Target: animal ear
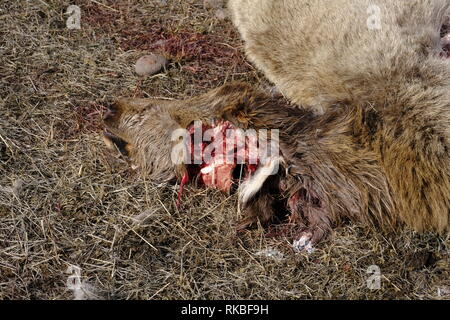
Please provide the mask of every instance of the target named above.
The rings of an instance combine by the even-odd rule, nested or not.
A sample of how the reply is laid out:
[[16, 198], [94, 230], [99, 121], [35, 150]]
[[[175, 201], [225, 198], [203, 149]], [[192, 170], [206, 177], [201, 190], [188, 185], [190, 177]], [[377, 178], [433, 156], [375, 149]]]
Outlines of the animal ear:
[[222, 111], [221, 118], [225, 120], [229, 121], [240, 128], [246, 129], [250, 126], [251, 122], [251, 116], [246, 112], [247, 111], [242, 109], [240, 104], [236, 103], [236, 104], [226, 106]]
[[107, 131], [105, 131], [103, 136], [103, 140], [107, 147], [109, 149], [114, 151], [117, 150], [125, 157], [129, 157], [132, 152], [134, 147], [131, 144], [120, 138]]
[[241, 91], [235, 91], [236, 95], [230, 96], [230, 98], [220, 111], [221, 117], [225, 120], [229, 121], [242, 128], [247, 128], [252, 125], [252, 121], [256, 114], [256, 110], [258, 106], [262, 104], [264, 100], [268, 98], [268, 96], [266, 96], [259, 91], [255, 89], [248, 87], [243, 88], [239, 86], [235, 88]]
[[120, 98], [115, 104], [116, 108], [123, 110], [131, 110], [140, 111], [157, 107], [166, 107], [170, 105], [172, 101], [168, 100], [149, 98]]

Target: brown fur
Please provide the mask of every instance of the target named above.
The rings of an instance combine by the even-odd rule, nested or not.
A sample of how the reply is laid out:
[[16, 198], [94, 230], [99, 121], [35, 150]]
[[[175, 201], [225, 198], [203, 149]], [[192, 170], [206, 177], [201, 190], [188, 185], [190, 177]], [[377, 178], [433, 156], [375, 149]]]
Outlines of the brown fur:
[[[285, 163], [277, 176], [268, 179], [259, 193], [246, 204], [249, 224], [257, 220], [268, 224], [276, 215], [280, 204], [290, 208], [296, 221], [303, 223], [312, 234], [312, 241], [317, 242], [333, 226], [346, 219], [375, 224], [384, 230], [392, 230], [404, 224], [419, 232], [432, 230], [443, 234], [449, 232], [450, 198], [450, 60], [439, 59], [439, 29], [449, 14], [450, 3], [441, 0], [377, 1], [383, 12], [381, 30], [369, 30], [366, 25], [368, 1], [230, 0], [230, 7], [234, 20], [245, 41], [248, 56], [280, 89], [291, 102], [304, 107], [294, 107], [281, 97], [271, 97], [244, 84], [230, 84], [185, 101], [143, 100], [122, 100], [116, 107], [115, 113], [106, 119], [106, 125], [112, 133], [133, 145], [133, 156], [153, 179], [169, 179], [175, 177], [170, 156], [172, 146], [170, 135], [175, 128], [186, 128], [194, 119], [210, 122], [214, 119], [226, 119], [243, 128], [280, 129], [280, 147]], [[180, 175], [183, 168], [175, 170]]]
[[[448, 63], [438, 58], [441, 50], [440, 37], [440, 30], [450, 15], [450, 2], [446, 0], [383, 0], [379, 1], [365, 0], [315, 0], [229, 0], [229, 7], [235, 24], [245, 42], [245, 50], [248, 57], [278, 88], [286, 97], [296, 104], [311, 107], [321, 112], [337, 102], [348, 101], [358, 103], [362, 101], [381, 107], [385, 107], [386, 92], [398, 91], [399, 95], [403, 92], [422, 92], [423, 85], [444, 87], [448, 86]], [[367, 9], [375, 3], [380, 9], [380, 30], [368, 28], [367, 22], [370, 16]], [[419, 80], [427, 80], [422, 85]]]
[[[298, 194], [298, 200], [293, 210], [298, 220], [307, 226], [318, 240], [333, 226], [345, 219], [375, 224], [385, 230], [393, 230], [403, 223], [418, 231], [432, 230], [442, 233], [448, 232], [449, 226], [448, 205], [450, 201], [449, 165], [448, 140], [431, 139], [421, 152], [412, 148], [411, 144], [417, 144], [417, 133], [415, 128], [405, 128], [406, 133], [405, 141], [393, 140], [391, 135], [395, 130], [385, 126], [387, 115], [374, 113], [373, 109], [356, 106], [335, 105], [331, 107], [322, 115], [316, 115], [311, 110], [292, 107], [283, 98], [273, 98], [244, 84], [238, 83], [224, 86], [201, 96], [184, 101], [165, 101], [148, 99], [138, 113], [139, 122], [127, 122], [131, 112], [136, 117], [136, 106], [124, 100], [116, 107], [116, 122], [121, 124], [120, 130], [113, 126], [114, 120], [106, 120], [108, 129], [133, 144], [137, 159], [148, 171], [148, 164], [157, 164], [150, 173], [161, 170], [174, 176], [174, 166], [169, 157], [172, 147], [170, 141], [171, 129], [184, 128], [194, 120], [201, 119], [209, 124], [214, 119], [222, 119], [230, 121], [240, 128], [269, 129], [279, 129], [281, 154], [285, 160], [284, 169], [289, 168], [287, 175], [282, 168], [277, 176], [269, 178], [260, 193], [246, 205], [248, 218], [245, 225], [258, 220], [266, 224], [277, 214], [274, 209], [287, 202], [290, 197]], [[165, 121], [164, 130], [159, 126], [160, 120]], [[391, 156], [389, 151], [394, 149], [396, 157]], [[137, 123], [139, 130], [134, 131]]]

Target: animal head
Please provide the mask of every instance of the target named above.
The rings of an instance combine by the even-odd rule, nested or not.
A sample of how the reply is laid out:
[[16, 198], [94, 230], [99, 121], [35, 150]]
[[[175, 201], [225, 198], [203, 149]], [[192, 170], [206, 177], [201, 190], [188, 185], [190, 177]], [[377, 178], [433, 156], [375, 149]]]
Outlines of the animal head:
[[130, 159], [134, 165], [140, 167], [141, 171], [151, 179], [157, 181], [165, 181], [174, 178], [174, 166], [170, 157], [172, 145], [171, 137], [171, 133], [180, 126], [171, 116], [169, 112], [177, 102], [173, 102], [168, 100], [144, 99], [133, 99], [120, 99], [109, 107], [103, 119], [105, 124], [104, 139], [106, 144], [110, 149], [119, 150], [122, 154]]
[[[176, 164], [181, 161], [172, 159], [173, 146], [183, 137], [176, 134], [179, 129], [184, 130], [190, 127], [194, 121], [200, 121], [207, 127], [214, 127], [218, 122], [228, 121], [237, 128], [244, 128], [257, 127], [270, 129], [272, 125], [282, 125], [274, 118], [279, 118], [276, 106], [280, 104], [287, 104], [284, 99], [272, 97], [245, 84], [237, 82], [225, 85], [201, 95], [185, 100], [167, 100], [126, 98], [120, 99], [109, 107], [104, 117], [104, 140], [109, 149], [118, 150], [140, 167], [142, 172], [147, 175], [153, 180], [168, 180], [175, 177], [174, 172], [180, 177], [184, 173], [184, 169]], [[269, 104], [273, 107], [269, 113], [263, 107]], [[256, 107], [261, 107], [262, 114], [257, 116]]]

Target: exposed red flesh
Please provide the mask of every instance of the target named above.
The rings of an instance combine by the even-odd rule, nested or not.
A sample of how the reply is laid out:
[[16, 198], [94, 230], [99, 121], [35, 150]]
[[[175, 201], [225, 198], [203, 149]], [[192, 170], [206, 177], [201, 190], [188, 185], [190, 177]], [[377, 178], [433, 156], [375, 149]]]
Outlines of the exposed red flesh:
[[288, 199], [288, 206], [289, 210], [291, 213], [296, 212], [296, 208], [299, 200], [300, 199], [300, 195], [297, 192]]
[[178, 194], [177, 203], [177, 207], [180, 207], [181, 203], [181, 197], [184, 187], [189, 181], [189, 173], [186, 171], [182, 178], [181, 183], [180, 181], [180, 186]]
[[205, 186], [212, 187], [224, 192], [229, 192], [233, 183], [232, 179], [232, 175], [233, 171], [236, 166], [235, 164], [223, 164], [221, 165], [210, 165], [203, 167], [200, 174], [203, 182]]
[[[233, 172], [237, 165], [237, 147], [232, 150], [233, 154], [228, 156], [234, 160], [232, 164], [225, 161], [227, 149], [225, 140], [227, 130], [236, 130], [230, 122], [222, 121], [214, 124], [211, 128], [210, 126], [202, 125], [201, 132], [202, 136], [207, 129], [214, 129], [214, 135], [210, 141], [203, 141], [195, 143], [194, 139], [195, 129], [194, 125], [190, 125], [187, 129], [191, 137], [191, 144], [188, 149], [192, 163], [194, 163], [194, 150], [201, 150], [201, 164], [190, 164], [186, 165], [186, 172], [180, 183], [177, 205], [181, 204], [181, 195], [183, 191], [183, 187], [190, 181], [195, 181], [204, 186], [214, 188], [224, 192], [229, 193], [233, 184], [237, 182], [233, 177]], [[246, 137], [245, 144], [245, 148], [243, 170], [242, 174], [244, 178], [249, 176], [256, 171], [259, 161], [257, 158], [257, 164], [250, 164], [250, 158], [247, 145], [250, 143]], [[222, 137], [223, 144], [221, 150], [214, 149], [211, 153], [211, 160], [206, 164], [205, 157], [205, 150], [215, 141]]]

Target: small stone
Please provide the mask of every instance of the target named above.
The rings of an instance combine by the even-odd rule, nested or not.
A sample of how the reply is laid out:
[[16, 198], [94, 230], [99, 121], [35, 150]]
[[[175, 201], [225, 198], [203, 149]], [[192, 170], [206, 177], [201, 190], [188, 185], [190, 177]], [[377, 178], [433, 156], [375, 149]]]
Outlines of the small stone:
[[152, 75], [158, 73], [161, 69], [165, 67], [167, 63], [167, 59], [164, 56], [156, 54], [151, 54], [140, 57], [135, 64], [135, 71], [138, 75], [145, 76]]
[[207, 8], [223, 8], [223, 0], [204, 0], [204, 7]]
[[222, 9], [217, 9], [215, 13], [215, 17], [219, 20], [225, 20], [227, 17], [228, 16], [226, 10]]

